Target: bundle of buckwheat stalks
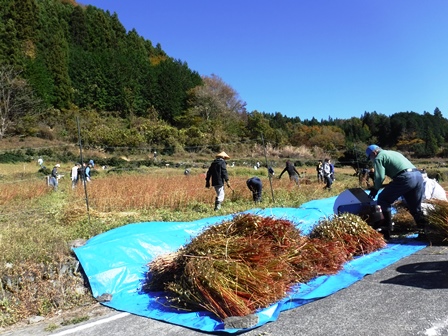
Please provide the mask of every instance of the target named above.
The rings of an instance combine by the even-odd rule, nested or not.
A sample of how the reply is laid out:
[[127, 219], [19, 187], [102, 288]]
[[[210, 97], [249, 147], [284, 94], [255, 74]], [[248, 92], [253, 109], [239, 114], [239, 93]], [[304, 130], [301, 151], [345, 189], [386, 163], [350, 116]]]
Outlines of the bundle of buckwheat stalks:
[[357, 215], [345, 214], [320, 221], [308, 236], [302, 235], [292, 222], [282, 219], [277, 219], [249, 214], [243, 214], [206, 229], [186, 246], [173, 253], [159, 256], [149, 263], [149, 269], [144, 287], [145, 291], [163, 291], [167, 295], [160, 300], [177, 309], [210, 311], [223, 320], [232, 316], [246, 316], [268, 306], [285, 297], [296, 283], [305, 283], [317, 276], [335, 274], [342, 268], [344, 263], [356, 256], [369, 253], [385, 246], [383, 236], [374, 230]]

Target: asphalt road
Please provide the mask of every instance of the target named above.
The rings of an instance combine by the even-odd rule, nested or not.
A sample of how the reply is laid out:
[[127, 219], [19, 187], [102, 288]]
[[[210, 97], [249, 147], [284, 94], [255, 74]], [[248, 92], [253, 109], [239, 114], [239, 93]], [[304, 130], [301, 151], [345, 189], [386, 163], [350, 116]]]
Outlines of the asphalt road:
[[[393, 264], [330, 296], [294, 309], [282, 312], [277, 321], [241, 334], [245, 336], [261, 336], [334, 335], [355, 336], [363, 335], [414, 336], [418, 335], [435, 336], [448, 335], [448, 246], [428, 246], [420, 251]], [[60, 319], [45, 320], [35, 324], [2, 332], [1, 335], [15, 335], [34, 336], [51, 335], [55, 336], [70, 335], [82, 336], [111, 335], [156, 336], [169, 335], [196, 336], [210, 334], [113, 310], [100, 306], [83, 309], [75, 314], [82, 316], [91, 315], [90, 320], [73, 325], [60, 326]], [[48, 330], [53, 326], [59, 326], [52, 331]], [[233, 335], [225, 333], [219, 335]]]

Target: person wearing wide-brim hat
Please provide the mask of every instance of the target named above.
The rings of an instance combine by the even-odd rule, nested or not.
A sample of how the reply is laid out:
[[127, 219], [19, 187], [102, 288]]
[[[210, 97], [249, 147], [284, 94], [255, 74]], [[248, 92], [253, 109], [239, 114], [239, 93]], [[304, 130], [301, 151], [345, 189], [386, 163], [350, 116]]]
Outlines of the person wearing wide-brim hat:
[[206, 177], [206, 188], [214, 187], [216, 194], [215, 202], [215, 206], [214, 210], [216, 211], [221, 208], [221, 204], [224, 200], [225, 195], [224, 186], [225, 182], [230, 189], [230, 185], [226, 165], [226, 160], [231, 158], [223, 151], [216, 155], [215, 160], [211, 164], [207, 172]]
[[216, 158], [222, 158], [226, 160], [231, 158], [223, 151], [216, 155]]

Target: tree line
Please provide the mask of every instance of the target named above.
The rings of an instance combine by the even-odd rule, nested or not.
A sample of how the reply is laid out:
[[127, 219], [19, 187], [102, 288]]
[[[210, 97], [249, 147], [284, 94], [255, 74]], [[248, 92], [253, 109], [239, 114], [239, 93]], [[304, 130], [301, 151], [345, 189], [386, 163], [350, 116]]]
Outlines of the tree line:
[[437, 106], [432, 113], [398, 112], [390, 116], [375, 112], [365, 112], [359, 117], [344, 119], [311, 120], [285, 116], [281, 112], [271, 113], [246, 110], [246, 104], [235, 90], [217, 75], [201, 76], [183, 61], [170, 57], [161, 47], [144, 38], [134, 29], [127, 32], [116, 14], [95, 7], [81, 5], [72, 0], [0, 0], [0, 139], [11, 135], [34, 136], [71, 142], [77, 142], [76, 117], [80, 117], [85, 146], [110, 147], [157, 147], [168, 153], [189, 150], [194, 151], [206, 144], [218, 149], [221, 143], [264, 141], [275, 147], [294, 146], [306, 146], [334, 152], [351, 146], [375, 143], [386, 148], [395, 148], [418, 157], [447, 156], [448, 123]]

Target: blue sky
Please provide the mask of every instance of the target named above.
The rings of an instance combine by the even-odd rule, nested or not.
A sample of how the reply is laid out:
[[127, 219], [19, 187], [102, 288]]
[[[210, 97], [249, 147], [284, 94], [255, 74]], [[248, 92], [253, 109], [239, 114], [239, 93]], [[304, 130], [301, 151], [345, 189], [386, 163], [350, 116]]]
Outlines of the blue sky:
[[236, 0], [78, 0], [83, 3], [116, 13], [127, 30], [135, 28], [139, 35], [152, 42], [154, 47], [158, 42], [169, 56], [186, 62], [190, 68], [207, 77], [214, 73], [234, 89], [247, 104], [247, 110], [271, 113], [279, 112], [290, 117], [326, 119], [360, 117], [366, 112], [376, 112], [387, 115], [407, 111], [432, 113], [437, 106], [448, 119], [448, 0], [418, 0]]

